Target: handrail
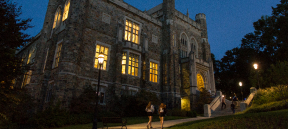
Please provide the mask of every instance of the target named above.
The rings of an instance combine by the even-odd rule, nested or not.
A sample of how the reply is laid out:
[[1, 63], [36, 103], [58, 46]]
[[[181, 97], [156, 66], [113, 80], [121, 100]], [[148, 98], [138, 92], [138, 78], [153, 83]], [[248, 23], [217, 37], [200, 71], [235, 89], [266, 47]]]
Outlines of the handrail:
[[257, 92], [252, 92], [254, 93], [251, 93], [247, 99], [247, 100], [244, 101], [244, 103], [247, 103], [249, 105], [254, 97], [256, 93]]
[[211, 115], [211, 111], [215, 111], [217, 107], [221, 104], [221, 100], [222, 92], [221, 91], [217, 91], [216, 94], [217, 95], [214, 99], [210, 104], [205, 104], [204, 107], [204, 116], [206, 117], [210, 117]]
[[246, 109], [251, 103], [253, 99], [257, 92], [257, 90], [256, 90], [252, 92], [247, 99], [248, 100], [244, 100], [246, 101], [240, 103], [240, 107], [241, 111], [247, 110]]
[[[218, 101], [218, 99], [221, 103], [221, 96], [216, 96], [215, 98], [210, 104], [211, 107], [209, 107], [213, 110], [216, 110], [214, 108], [216, 107], [214, 106]], [[217, 104], [216, 109], [218, 106]]]

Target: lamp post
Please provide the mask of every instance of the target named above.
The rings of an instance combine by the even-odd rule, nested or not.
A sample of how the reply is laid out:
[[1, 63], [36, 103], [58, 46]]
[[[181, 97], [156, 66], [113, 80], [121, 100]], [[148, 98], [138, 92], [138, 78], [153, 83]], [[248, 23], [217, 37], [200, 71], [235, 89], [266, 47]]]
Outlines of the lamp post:
[[242, 86], [242, 82], [239, 82], [239, 87], [240, 85], [241, 89], [242, 100], [243, 102], [243, 97]]
[[98, 81], [98, 85], [96, 93], [96, 104], [94, 110], [94, 112], [93, 125], [92, 129], [97, 129], [97, 122], [98, 108], [97, 109], [98, 105], [98, 98], [100, 83], [101, 70], [104, 60], [104, 55], [101, 51], [98, 57], [99, 70]]
[[257, 69], [258, 69], [258, 64], [256, 63], [252, 66], [254, 66], [254, 68], [257, 72], [257, 83], [259, 87], [260, 90], [259, 77], [259, 73]]

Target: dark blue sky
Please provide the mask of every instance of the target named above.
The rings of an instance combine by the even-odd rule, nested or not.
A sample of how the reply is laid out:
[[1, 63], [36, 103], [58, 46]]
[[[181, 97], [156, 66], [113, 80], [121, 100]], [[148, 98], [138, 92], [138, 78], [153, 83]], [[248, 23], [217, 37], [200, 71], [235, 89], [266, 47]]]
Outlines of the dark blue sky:
[[[206, 15], [208, 30], [208, 38], [211, 48], [211, 52], [215, 54], [216, 59], [220, 59], [224, 56], [226, 51], [241, 45], [241, 40], [244, 36], [246, 34], [254, 31], [253, 24], [256, 21], [264, 15], [271, 15], [272, 11], [271, 6], [276, 7], [276, 4], [280, 4], [280, 0], [175, 0], [176, 9], [185, 14], [187, 13], [188, 8], [190, 17], [194, 20], [197, 13], [205, 13]], [[25, 18], [34, 18], [31, 24], [36, 27], [25, 31], [32, 36], [34, 36], [39, 33], [42, 28], [49, 0], [12, 0], [22, 6], [23, 15], [20, 17]], [[126, 2], [143, 11], [146, 9], [148, 10], [157, 5], [163, 2], [163, 0], [123, 0]]]

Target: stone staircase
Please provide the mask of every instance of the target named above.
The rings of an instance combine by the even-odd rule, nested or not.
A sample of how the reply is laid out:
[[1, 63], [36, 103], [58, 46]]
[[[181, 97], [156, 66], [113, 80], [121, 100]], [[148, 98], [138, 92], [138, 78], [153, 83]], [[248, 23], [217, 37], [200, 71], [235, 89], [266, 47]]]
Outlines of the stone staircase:
[[[231, 104], [232, 102], [226, 99], [225, 101], [226, 103], [226, 108], [222, 110], [221, 111], [222, 102], [216, 109], [216, 110], [211, 112], [211, 117], [216, 117], [220, 116], [233, 115], [233, 113], [231, 109]], [[236, 108], [235, 111], [235, 113], [240, 112], [241, 112], [240, 105], [240, 101], [239, 101], [235, 108]]]

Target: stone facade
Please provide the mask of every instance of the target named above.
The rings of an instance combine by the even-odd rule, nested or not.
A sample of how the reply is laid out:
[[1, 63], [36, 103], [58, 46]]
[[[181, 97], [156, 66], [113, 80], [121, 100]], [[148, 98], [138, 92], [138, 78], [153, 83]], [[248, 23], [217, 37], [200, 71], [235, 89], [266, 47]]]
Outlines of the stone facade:
[[[109, 48], [106, 69], [101, 71], [101, 77], [100, 91], [105, 94], [103, 105], [110, 96], [105, 92], [109, 87], [113, 87], [115, 95], [119, 96], [125, 91], [129, 91], [132, 95], [141, 90], [145, 90], [156, 93], [169, 108], [180, 107], [183, 98], [189, 98], [189, 107], [193, 107], [192, 102], [195, 98], [198, 89], [197, 84], [197, 75], [200, 74], [203, 78], [205, 89], [211, 89], [213, 94], [216, 92], [214, 81], [213, 67], [207, 33], [206, 16], [200, 13], [195, 16], [196, 21], [189, 18], [189, 14], [185, 15], [175, 9], [175, 0], [163, 0], [163, 3], [149, 10], [144, 12], [120, 0], [70, 0], [69, 14], [67, 19], [59, 22], [58, 26], [54, 28], [55, 12], [60, 9], [63, 13], [65, 3], [69, 0], [49, 0], [47, 11], [43, 28], [39, 34], [33, 38], [32, 42], [17, 52], [16, 55], [24, 59], [24, 63], [31, 67], [32, 72], [30, 81], [23, 85], [24, 77], [18, 79], [17, 84], [27, 87], [38, 102], [42, 109], [49, 101], [52, 95], [62, 102], [62, 106], [66, 107], [69, 106], [71, 99], [80, 95], [85, 87], [90, 85], [96, 86], [98, 79], [98, 69], [94, 67], [95, 60], [96, 46], [99, 45]], [[137, 55], [139, 60], [138, 67], [138, 73], [134, 76], [126, 74], [122, 74], [122, 60], [123, 52], [127, 54], [127, 64], [129, 55]], [[126, 20], [131, 21], [139, 26], [139, 42], [135, 43], [125, 40], [125, 36]], [[157, 82], [150, 81], [150, 62], [157, 64]], [[32, 49], [35, 49], [35, 57], [28, 57]], [[33, 58], [33, 62], [27, 63], [28, 58]], [[58, 54], [60, 54], [58, 66], [56, 65]]]

